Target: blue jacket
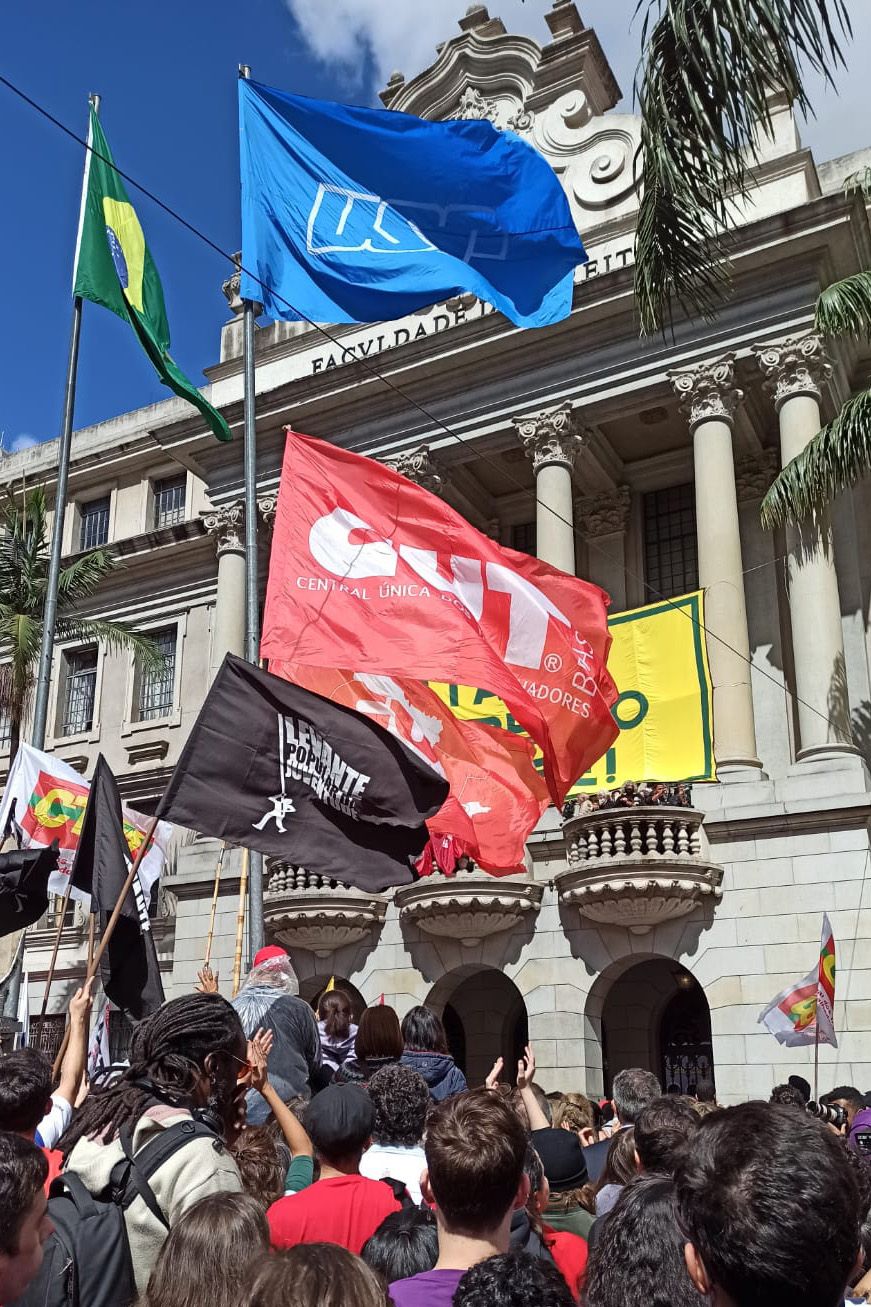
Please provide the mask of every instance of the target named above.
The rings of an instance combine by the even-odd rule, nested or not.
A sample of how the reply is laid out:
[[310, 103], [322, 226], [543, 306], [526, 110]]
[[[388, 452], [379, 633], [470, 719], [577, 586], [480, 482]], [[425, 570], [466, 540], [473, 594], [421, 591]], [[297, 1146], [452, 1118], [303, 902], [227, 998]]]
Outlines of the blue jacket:
[[418, 1072], [426, 1082], [432, 1099], [436, 1102], [440, 1102], [449, 1097], [466, 1090], [468, 1086], [464, 1075], [449, 1054], [411, 1050], [407, 1049], [402, 1055], [399, 1063]]

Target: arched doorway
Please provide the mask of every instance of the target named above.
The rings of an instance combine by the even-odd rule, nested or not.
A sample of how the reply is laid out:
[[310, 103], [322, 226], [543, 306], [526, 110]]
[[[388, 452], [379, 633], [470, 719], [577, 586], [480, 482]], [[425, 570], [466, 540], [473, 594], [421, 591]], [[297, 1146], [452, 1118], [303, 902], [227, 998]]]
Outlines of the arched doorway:
[[509, 1076], [528, 1041], [528, 1018], [522, 994], [510, 979], [502, 972], [490, 967], [461, 967], [440, 978], [425, 1001], [440, 1014], [444, 1023], [450, 1051], [472, 1086], [481, 1084], [498, 1057], [502, 1055]]
[[335, 988], [343, 990], [350, 997], [354, 1022], [358, 1022], [361, 1015], [367, 1004], [359, 990], [347, 979], [339, 975], [317, 975], [300, 980], [299, 994], [316, 1010], [320, 998], [332, 978]]
[[694, 1094], [699, 1086], [714, 1082], [714, 1074], [710, 1011], [704, 991], [690, 972], [671, 959], [653, 958], [632, 964], [614, 979], [607, 990], [601, 1012], [601, 1038], [604, 1090], [609, 1094], [614, 1075], [621, 1070], [633, 1066], [640, 1066], [653, 1071], [660, 1079], [664, 1089]]

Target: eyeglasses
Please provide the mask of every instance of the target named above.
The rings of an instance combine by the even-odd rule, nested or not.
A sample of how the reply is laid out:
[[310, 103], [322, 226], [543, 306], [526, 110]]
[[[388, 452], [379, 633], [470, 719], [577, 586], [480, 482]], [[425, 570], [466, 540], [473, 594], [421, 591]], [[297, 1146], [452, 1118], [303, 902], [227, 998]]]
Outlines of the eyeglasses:
[[235, 1055], [228, 1051], [227, 1055], [239, 1064], [236, 1077], [237, 1085], [249, 1077], [253, 1069], [250, 1061], [241, 1059]]

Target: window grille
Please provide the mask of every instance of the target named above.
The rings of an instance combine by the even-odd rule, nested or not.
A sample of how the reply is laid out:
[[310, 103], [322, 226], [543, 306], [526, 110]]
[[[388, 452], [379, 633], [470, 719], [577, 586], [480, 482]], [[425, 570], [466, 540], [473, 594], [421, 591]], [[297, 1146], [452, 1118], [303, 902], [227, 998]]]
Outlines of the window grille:
[[80, 547], [82, 551], [96, 548], [106, 544], [108, 540], [109, 528], [110, 500], [108, 496], [81, 505]]
[[645, 577], [649, 600], [683, 594], [698, 588], [698, 561], [694, 486], [690, 483], [644, 494]]
[[140, 667], [138, 706], [138, 720], [143, 721], [169, 716], [173, 708], [177, 638], [177, 628], [173, 626], [154, 632], [147, 633], [162, 655], [162, 663], [156, 667]]
[[93, 647], [69, 652], [65, 655], [66, 669], [64, 703], [61, 736], [74, 735], [91, 730], [94, 716], [97, 664], [97, 648]]
[[159, 480], [154, 483], [154, 527], [159, 528], [182, 522], [185, 518], [186, 500], [186, 477], [181, 476]]

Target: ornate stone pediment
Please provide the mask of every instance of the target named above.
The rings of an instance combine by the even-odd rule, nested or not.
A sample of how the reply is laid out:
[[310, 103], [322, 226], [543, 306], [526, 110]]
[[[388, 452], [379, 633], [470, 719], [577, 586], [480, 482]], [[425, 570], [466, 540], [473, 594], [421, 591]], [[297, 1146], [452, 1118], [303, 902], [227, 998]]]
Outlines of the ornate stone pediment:
[[380, 95], [387, 107], [431, 119], [487, 119], [497, 127], [523, 134], [555, 167], [572, 204], [581, 230], [636, 207], [637, 191], [633, 162], [640, 140], [639, 121], [635, 116], [610, 114], [621, 93], [594, 31], [584, 25], [573, 0], [556, 0], [545, 17], [554, 39], [543, 47], [530, 38], [509, 33], [499, 18], [491, 18], [485, 5], [474, 3], [460, 23], [461, 34], [440, 45], [435, 63], [408, 82], [397, 71]]
[[267, 893], [264, 897], [264, 921], [270, 935], [285, 945], [310, 951], [319, 957], [325, 957], [344, 946], [361, 942], [384, 921], [388, 899], [383, 895], [366, 893], [269, 858], [267, 865], [269, 876]]

